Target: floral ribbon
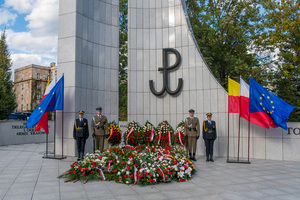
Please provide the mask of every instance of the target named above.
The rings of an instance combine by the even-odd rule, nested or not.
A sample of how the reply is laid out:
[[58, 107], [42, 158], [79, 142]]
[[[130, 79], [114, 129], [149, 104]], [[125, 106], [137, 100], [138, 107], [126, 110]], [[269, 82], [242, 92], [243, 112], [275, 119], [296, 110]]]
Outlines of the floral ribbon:
[[128, 139], [130, 135], [133, 131], [134, 129], [134, 125], [132, 125], [130, 129], [126, 138], [125, 144], [127, 145], [128, 143]]
[[137, 180], [137, 172], [136, 174], [137, 170], [137, 169], [134, 165], [134, 186], [136, 184]]
[[150, 142], [153, 142], [154, 136], [153, 126], [149, 125], [151, 126], [151, 133], [150, 138]]
[[178, 132], [178, 134], [179, 140], [182, 146], [184, 146], [184, 145], [181, 139], [181, 134], [184, 134], [182, 133], [181, 132], [184, 127], [183, 124]]
[[165, 181], [165, 176], [163, 172], [160, 167], [156, 164], [155, 164], [161, 173], [162, 173], [163, 177], [163, 181]]
[[115, 126], [112, 126], [110, 135], [107, 139], [108, 142], [111, 137], [112, 137], [113, 133], [113, 127]]
[[108, 162], [108, 166], [107, 171], [108, 173], [110, 169], [110, 162]]
[[102, 181], [105, 181], [105, 176], [101, 168], [96, 168], [98, 169], [100, 174], [102, 177]]
[[165, 126], [167, 128], [168, 138], [168, 142], [171, 147], [171, 138], [169, 130], [166, 124], [164, 123], [162, 123], [162, 124], [159, 135], [159, 139], [158, 144], [160, 145], [162, 133], [162, 130]]

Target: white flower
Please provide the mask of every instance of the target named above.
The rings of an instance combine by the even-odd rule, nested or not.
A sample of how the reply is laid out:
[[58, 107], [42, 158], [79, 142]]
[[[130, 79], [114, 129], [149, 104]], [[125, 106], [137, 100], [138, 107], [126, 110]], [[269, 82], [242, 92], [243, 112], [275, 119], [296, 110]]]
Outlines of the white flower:
[[129, 161], [127, 163], [129, 166], [131, 162]]
[[150, 173], [150, 170], [148, 168], [147, 173]]
[[124, 169], [120, 170], [123, 172], [126, 170]]
[[118, 177], [121, 173], [119, 172], [117, 173]]
[[126, 174], [129, 175], [131, 173], [128, 171], [126, 171]]
[[126, 185], [127, 184], [130, 182], [126, 181]]

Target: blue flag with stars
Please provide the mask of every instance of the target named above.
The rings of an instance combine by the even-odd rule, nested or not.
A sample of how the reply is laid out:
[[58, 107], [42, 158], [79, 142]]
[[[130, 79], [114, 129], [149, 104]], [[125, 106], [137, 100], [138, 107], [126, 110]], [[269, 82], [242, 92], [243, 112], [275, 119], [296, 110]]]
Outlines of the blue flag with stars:
[[249, 113], [263, 112], [267, 114], [268, 114], [273, 121], [275, 125], [284, 129], [287, 130], [287, 124], [286, 122], [289, 117], [290, 113], [297, 107], [292, 106], [277, 96], [267, 90], [262, 86], [256, 82], [253, 78], [250, 78], [250, 87], [249, 108]]
[[56, 110], [63, 110], [64, 89], [64, 76], [61, 76], [63, 77], [59, 80], [46, 97], [44, 97], [44, 98], [33, 112], [27, 121], [26, 128], [27, 126], [27, 129], [32, 127], [37, 124], [45, 112], [50, 112]]

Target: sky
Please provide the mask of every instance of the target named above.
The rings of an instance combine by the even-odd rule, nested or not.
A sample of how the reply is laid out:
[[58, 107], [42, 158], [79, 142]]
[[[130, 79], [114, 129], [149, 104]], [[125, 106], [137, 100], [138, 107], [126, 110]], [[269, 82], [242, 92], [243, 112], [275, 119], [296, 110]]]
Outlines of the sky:
[[57, 62], [57, 46], [58, 24], [58, 18], [59, 0], [0, 0], [0, 33], [4, 30], [6, 31], [7, 41], [8, 47], [11, 54], [11, 58], [13, 63], [12, 70], [32, 64], [36, 64], [44, 66], [49, 66], [51, 62]]

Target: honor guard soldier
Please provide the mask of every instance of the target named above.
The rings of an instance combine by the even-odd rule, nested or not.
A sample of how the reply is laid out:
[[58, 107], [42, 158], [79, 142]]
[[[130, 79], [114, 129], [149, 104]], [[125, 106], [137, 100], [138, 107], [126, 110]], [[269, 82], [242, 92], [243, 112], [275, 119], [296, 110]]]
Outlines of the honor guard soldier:
[[91, 125], [92, 132], [94, 139], [94, 141], [95, 149], [99, 150], [102, 152], [104, 148], [104, 142], [107, 134], [108, 126], [108, 122], [106, 116], [102, 115], [102, 109], [101, 107], [97, 107], [96, 110], [97, 115], [92, 118]]
[[76, 141], [77, 142], [78, 158], [77, 160], [83, 160], [83, 159], [85, 148], [86, 139], [89, 137], [88, 120], [84, 118], [83, 119], [84, 113], [84, 111], [79, 111], [78, 114], [79, 114], [79, 118], [75, 120], [74, 125], [73, 133], [73, 137]]
[[216, 122], [211, 120], [212, 116], [212, 113], [207, 113], [207, 119], [209, 120], [205, 120], [203, 123], [203, 138], [205, 142], [206, 150], [206, 158], [207, 156], [206, 162], [210, 162], [208, 161], [214, 162], [213, 157], [213, 150], [214, 142], [217, 137]]
[[200, 133], [199, 119], [196, 117], [194, 117], [195, 110], [191, 109], [190, 108], [189, 113], [190, 117], [186, 118], [185, 123], [185, 133], [187, 138], [189, 153], [190, 159], [196, 161], [195, 154], [196, 153], [197, 141], [199, 139]]

